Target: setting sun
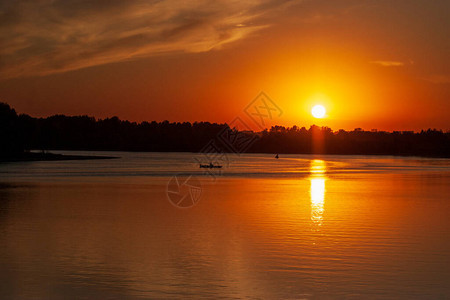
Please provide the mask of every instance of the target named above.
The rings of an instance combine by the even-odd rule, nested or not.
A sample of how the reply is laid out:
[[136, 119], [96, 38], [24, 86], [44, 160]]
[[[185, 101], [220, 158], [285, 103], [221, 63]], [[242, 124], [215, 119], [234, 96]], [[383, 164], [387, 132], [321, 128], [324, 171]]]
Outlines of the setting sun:
[[316, 105], [312, 108], [311, 113], [315, 118], [324, 118], [326, 113], [326, 110], [324, 106], [322, 105]]

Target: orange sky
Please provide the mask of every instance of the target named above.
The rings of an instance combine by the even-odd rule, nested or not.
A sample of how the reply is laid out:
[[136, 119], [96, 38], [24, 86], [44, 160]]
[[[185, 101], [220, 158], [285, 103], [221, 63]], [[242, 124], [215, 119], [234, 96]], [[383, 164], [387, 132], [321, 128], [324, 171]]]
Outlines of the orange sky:
[[[7, 102], [19, 112], [37, 116], [57, 114], [76, 115], [90, 115], [101, 118], [116, 115], [123, 119], [136, 121], [149, 120], [229, 122], [242, 114], [245, 107], [263, 90], [284, 112], [273, 123], [288, 126], [326, 125], [334, 129], [375, 128], [386, 130], [418, 130], [429, 127], [450, 130], [450, 74], [449, 70], [450, 36], [449, 2], [444, 0], [427, 1], [418, 0], [402, 1], [358, 0], [325, 1], [315, 0], [293, 1], [260, 0], [246, 1], [183, 1], [169, 0], [157, 2], [139, 0], [98, 2], [87, 6], [85, 1], [58, 1], [15, 4], [0, 0], [0, 14], [6, 16], [0, 24], [0, 39], [4, 45], [0, 51], [0, 101]], [[314, 120], [310, 113], [311, 106], [320, 103], [327, 107], [327, 119]]]

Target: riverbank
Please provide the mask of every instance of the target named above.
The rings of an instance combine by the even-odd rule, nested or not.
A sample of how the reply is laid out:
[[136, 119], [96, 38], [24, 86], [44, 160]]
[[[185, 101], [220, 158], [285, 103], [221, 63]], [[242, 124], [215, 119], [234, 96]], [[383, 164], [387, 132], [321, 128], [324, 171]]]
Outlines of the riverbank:
[[35, 161], [51, 161], [72, 160], [82, 160], [105, 159], [115, 159], [120, 157], [108, 156], [95, 156], [73, 155], [65, 155], [61, 154], [47, 153], [26, 152], [24, 153], [13, 154], [7, 155], [0, 155], [0, 162], [12, 162]]

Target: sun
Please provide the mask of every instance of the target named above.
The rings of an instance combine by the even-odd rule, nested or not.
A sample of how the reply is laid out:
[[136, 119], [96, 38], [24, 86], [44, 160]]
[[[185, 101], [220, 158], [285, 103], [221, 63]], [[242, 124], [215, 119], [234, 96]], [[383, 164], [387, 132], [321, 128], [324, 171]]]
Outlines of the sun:
[[326, 113], [326, 110], [324, 106], [322, 105], [316, 105], [312, 108], [311, 113], [315, 118], [320, 118], [318, 119], [325, 117]]

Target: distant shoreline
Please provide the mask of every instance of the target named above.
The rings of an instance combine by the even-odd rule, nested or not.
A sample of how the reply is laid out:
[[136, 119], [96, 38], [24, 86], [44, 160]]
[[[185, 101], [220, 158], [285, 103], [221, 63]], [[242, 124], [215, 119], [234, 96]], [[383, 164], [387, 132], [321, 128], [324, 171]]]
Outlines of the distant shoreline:
[[276, 125], [256, 132], [251, 130], [238, 130], [233, 125], [205, 122], [146, 122], [139, 123], [121, 120], [117, 117], [98, 119], [87, 116], [72, 116], [56, 115], [45, 118], [36, 118], [25, 115], [18, 115], [8, 104], [0, 103], [0, 123], [5, 125], [0, 126], [0, 157], [7, 156], [3, 161], [83, 159], [99, 159], [95, 157], [69, 157], [27, 155], [23, 157], [15, 157], [9, 153], [25, 153], [30, 149], [50, 149], [116, 151], [147, 152], [187, 152], [200, 153], [210, 151], [214, 153], [274, 153], [310, 154], [353, 155], [383, 155], [433, 157], [450, 157], [450, 132], [430, 128], [419, 132], [409, 131], [398, 131], [388, 132], [375, 130], [367, 131], [359, 128], [349, 131], [343, 130], [333, 131], [330, 127], [311, 125], [309, 129], [297, 126], [287, 127]]
[[[44, 154], [41, 152], [26, 152], [22, 154], [15, 154], [8, 157], [0, 156], [0, 162], [17, 161], [43, 161], [76, 160], [107, 159], [117, 159], [121, 157], [119, 156], [90, 155], [64, 154], [60, 154], [52, 153], [52, 151], [58, 152], [62, 151], [81, 152], [88, 152], [92, 153], [99, 152], [109, 152], [113, 155], [117, 152], [138, 153], [183, 153], [202, 154], [202, 152], [190, 151], [144, 151], [122, 150], [107, 150], [103, 149], [99, 150], [94, 150], [64, 149], [52, 149]], [[278, 153], [280, 155], [291, 155], [336, 156], [378, 156], [401, 157], [436, 158], [441, 158], [450, 159], [450, 156], [442, 155], [409, 154], [405, 153], [394, 154], [388, 153], [315, 153], [307, 152], [303, 153], [285, 152], [259, 152], [247, 151], [239, 154], [261, 154], [274, 155]], [[225, 151], [221, 154], [233, 154], [234, 152]]]
[[115, 159], [120, 157], [106, 156], [102, 156], [80, 155], [67, 155], [63, 154], [45, 153], [37, 153], [30, 152], [26, 153], [15, 154], [6, 156], [0, 156], [0, 163], [7, 162], [16, 162], [39, 161], [53, 161], [74, 160], [83, 160], [106, 159]]

